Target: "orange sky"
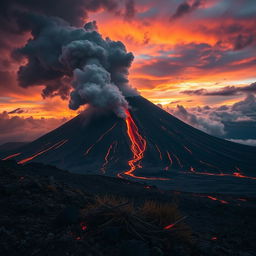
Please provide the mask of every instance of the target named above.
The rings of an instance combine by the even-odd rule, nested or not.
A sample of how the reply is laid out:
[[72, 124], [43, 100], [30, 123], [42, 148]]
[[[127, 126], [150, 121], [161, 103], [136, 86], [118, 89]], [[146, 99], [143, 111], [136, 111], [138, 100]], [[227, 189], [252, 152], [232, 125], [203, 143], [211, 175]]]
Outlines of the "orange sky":
[[[180, 92], [187, 90], [195, 90], [203, 88], [211, 91], [218, 90], [226, 86], [246, 86], [256, 81], [256, 46], [255, 42], [256, 32], [256, 18], [251, 15], [250, 6], [238, 1], [234, 4], [232, 0], [222, 1], [215, 0], [199, 1], [200, 5], [192, 9], [193, 1], [186, 2], [192, 7], [190, 11], [176, 17], [175, 12], [183, 1], [150, 1], [142, 0], [136, 1], [132, 17], [124, 18], [121, 11], [116, 14], [103, 10], [99, 10], [95, 13], [89, 13], [89, 20], [96, 20], [101, 34], [105, 37], [109, 37], [113, 40], [121, 40], [126, 46], [128, 51], [134, 52], [135, 59], [130, 70], [129, 80], [131, 85], [136, 88], [144, 96], [154, 102], [174, 106], [178, 102], [184, 106], [232, 104], [245, 96], [241, 94], [230, 96], [208, 96], [196, 95], [190, 96]], [[68, 117], [74, 116], [78, 112], [68, 109], [68, 101], [57, 97], [42, 99], [41, 94], [42, 87], [24, 89], [19, 87], [15, 81], [15, 71], [18, 67], [12, 64], [12, 85], [6, 85], [1, 88], [0, 103], [0, 112], [5, 111], [9, 112], [17, 108], [25, 110], [20, 115], [26, 117], [31, 115], [35, 118]], [[2, 85], [5, 81], [0, 81]]]

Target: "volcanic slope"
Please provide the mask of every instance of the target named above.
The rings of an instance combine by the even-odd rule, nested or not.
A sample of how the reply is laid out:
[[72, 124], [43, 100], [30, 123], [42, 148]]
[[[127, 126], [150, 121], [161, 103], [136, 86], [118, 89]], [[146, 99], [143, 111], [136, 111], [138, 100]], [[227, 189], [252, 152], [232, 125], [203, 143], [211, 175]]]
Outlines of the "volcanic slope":
[[118, 118], [116, 115], [108, 113], [96, 113], [84, 112], [53, 131], [22, 147], [18, 151], [1, 154], [1, 160], [14, 159], [20, 164], [25, 164], [29, 162], [40, 162], [53, 165], [73, 172], [85, 174], [101, 174], [123, 178], [131, 178], [152, 181], [167, 181], [177, 177], [186, 177], [207, 176], [211, 179], [220, 177], [224, 179], [231, 177], [249, 180], [256, 180], [256, 147], [252, 147], [234, 143], [211, 136], [184, 123], [144, 98], [140, 96], [127, 98], [131, 107], [127, 112], [126, 120]]

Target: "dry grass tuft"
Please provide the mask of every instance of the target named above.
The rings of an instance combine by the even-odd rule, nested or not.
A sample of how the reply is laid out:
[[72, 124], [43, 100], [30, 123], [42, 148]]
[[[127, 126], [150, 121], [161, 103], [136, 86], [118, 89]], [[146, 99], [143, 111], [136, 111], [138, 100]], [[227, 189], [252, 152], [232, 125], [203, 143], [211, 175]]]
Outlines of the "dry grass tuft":
[[[161, 203], [153, 201], [146, 201], [140, 205], [135, 207], [133, 201], [121, 197], [110, 195], [106, 195], [104, 196], [97, 196], [93, 202], [87, 208], [82, 211], [82, 215], [85, 222], [90, 226], [92, 230], [99, 230], [108, 226], [121, 226], [126, 237], [128, 236], [146, 241], [156, 240], [160, 242], [170, 238], [173, 234], [184, 239], [189, 240], [189, 229], [183, 222], [183, 217], [178, 210], [176, 205], [171, 203]], [[165, 228], [171, 225], [171, 228]]]
[[167, 203], [160, 203], [153, 201], [145, 201], [141, 208], [140, 209], [140, 213], [146, 217], [147, 219], [151, 219], [155, 220], [155, 223], [161, 226], [165, 226], [175, 222], [176, 221], [182, 217], [175, 204]]

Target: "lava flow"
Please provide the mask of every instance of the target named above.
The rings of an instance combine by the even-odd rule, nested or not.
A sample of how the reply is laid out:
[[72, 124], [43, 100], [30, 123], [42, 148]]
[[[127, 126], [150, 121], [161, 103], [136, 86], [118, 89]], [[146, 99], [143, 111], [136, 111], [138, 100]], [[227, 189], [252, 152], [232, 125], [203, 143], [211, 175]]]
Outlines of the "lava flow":
[[[256, 177], [249, 176], [243, 175], [244, 174], [238, 172], [234, 172], [230, 174], [224, 173], [220, 172], [222, 173], [214, 173], [204, 172], [200, 172], [196, 171], [192, 166], [190, 169], [191, 173], [198, 175], [214, 176], [223, 177], [234, 177], [238, 178], [249, 179], [256, 180]], [[181, 173], [185, 173], [187, 172], [183, 172]]]
[[106, 156], [105, 154], [104, 160], [105, 160], [103, 165], [102, 166], [100, 170], [104, 175], [106, 171], [106, 167], [111, 159], [109, 159], [109, 156], [113, 148], [115, 149], [116, 145], [117, 145], [117, 141], [114, 141], [110, 146], [107, 151]]
[[114, 129], [114, 128], [117, 124], [117, 122], [112, 126], [98, 138], [96, 142], [89, 147], [84, 154], [86, 156], [96, 144], [100, 142], [105, 136], [106, 135], [112, 130]]
[[173, 163], [173, 161], [171, 157], [169, 152], [167, 151], [166, 153], [168, 158], [170, 162], [171, 163], [167, 166], [166, 166], [164, 170], [168, 171], [171, 167]]
[[[123, 173], [130, 176], [138, 178], [133, 173], [137, 168], [141, 168], [140, 162], [143, 158], [146, 147], [146, 140], [141, 136], [135, 123], [129, 111], [127, 109], [126, 114], [127, 118], [126, 116], [127, 133], [131, 142], [131, 150], [133, 154], [133, 158], [127, 162], [131, 168], [127, 171]], [[148, 178], [142, 177], [139, 178], [147, 179]]]
[[161, 161], [163, 160], [161, 151], [160, 150], [158, 146], [156, 144], [155, 146], [156, 148], [159, 153], [159, 157]]
[[56, 149], [58, 148], [67, 142], [69, 140], [64, 140], [66, 139], [62, 140], [56, 143], [50, 147], [40, 151], [39, 152], [35, 154], [30, 157], [24, 159], [18, 162], [18, 164], [24, 164], [30, 161], [38, 156], [39, 156], [47, 152], [52, 149]]
[[22, 153], [15, 153], [17, 154], [13, 154], [6, 157], [0, 160], [6, 161], [4, 160], [8, 160], [20, 155]]
[[140, 163], [144, 156], [144, 153], [146, 149], [146, 141], [141, 135], [139, 132], [138, 128], [133, 119], [129, 111], [127, 109], [126, 112], [126, 117], [127, 133], [129, 138], [131, 142], [131, 150], [133, 154], [133, 158], [127, 162], [130, 167], [130, 169], [121, 174], [116, 175], [122, 178], [122, 174], [124, 174], [134, 178], [146, 180], [168, 180], [164, 178], [147, 177], [137, 176], [133, 172], [138, 168], [142, 168], [141, 164]]

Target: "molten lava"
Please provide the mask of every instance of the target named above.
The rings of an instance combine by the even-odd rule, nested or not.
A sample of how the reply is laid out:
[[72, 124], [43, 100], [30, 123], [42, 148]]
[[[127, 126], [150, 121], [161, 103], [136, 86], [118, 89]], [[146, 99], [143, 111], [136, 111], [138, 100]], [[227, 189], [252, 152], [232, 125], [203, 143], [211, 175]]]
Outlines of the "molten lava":
[[174, 227], [175, 225], [176, 224], [172, 224], [165, 226], [164, 229], [167, 230], [168, 230]]
[[13, 154], [6, 157], [0, 160], [4, 160], [3, 161], [11, 159], [21, 154], [22, 153], [15, 153], [17, 154]]
[[118, 177], [123, 178], [122, 175], [124, 174], [134, 178], [146, 180], [170, 180], [165, 178], [150, 177], [136, 176], [133, 172], [138, 168], [142, 168], [141, 163], [140, 163], [144, 156], [144, 153], [146, 149], [146, 141], [140, 134], [137, 126], [128, 110], [126, 110], [126, 118], [127, 134], [129, 138], [131, 143], [131, 147], [130, 148], [133, 154], [133, 158], [127, 162], [130, 167], [131, 168], [129, 170], [124, 172], [117, 175]]
[[[139, 178], [132, 173], [138, 168], [141, 168], [140, 162], [143, 158], [146, 147], [146, 140], [141, 136], [135, 123], [129, 111], [127, 109], [126, 113], [127, 117], [126, 116], [127, 133], [129, 138], [131, 142], [131, 150], [133, 154], [133, 158], [127, 162], [131, 168], [127, 171], [123, 173], [129, 176]], [[148, 178], [143, 177], [139, 177], [141, 178], [146, 179]]]
[[224, 200], [222, 200], [212, 196], [208, 196], [206, 197], [214, 201], [217, 201], [223, 204], [228, 204], [228, 202]]
[[45, 153], [50, 150], [59, 148], [61, 146], [67, 142], [69, 140], [64, 140], [66, 139], [62, 140], [56, 143], [50, 147], [40, 151], [37, 153], [33, 155], [32, 156], [19, 161], [18, 164], [24, 164], [30, 161], [38, 156], [39, 156]]
[[84, 154], [86, 156], [96, 144], [100, 142], [105, 136], [106, 135], [113, 129], [114, 129], [114, 128], [117, 124], [117, 122], [112, 126], [98, 138], [96, 142], [89, 147]]
[[162, 154], [158, 146], [156, 144], [155, 146], [156, 148], [159, 153], [159, 157], [162, 162], [163, 157], [162, 159]]
[[173, 161], [171, 157], [169, 152], [167, 151], [166, 153], [168, 158], [170, 162], [170, 164], [164, 168], [166, 169], [164, 170], [168, 171], [171, 167], [173, 163]]
[[107, 151], [106, 156], [105, 154], [104, 160], [105, 160], [101, 168], [102, 169], [100, 169], [103, 174], [106, 172], [106, 166], [108, 165], [109, 161], [109, 157], [112, 150], [112, 149], [116, 147], [117, 143], [117, 141], [114, 141], [110, 146]]
[[[194, 171], [196, 170], [192, 167], [191, 166], [190, 170], [193, 174], [200, 175], [212, 176], [227, 177], [234, 177], [238, 178], [249, 179], [256, 180], [256, 177], [248, 176], [243, 175], [242, 173], [234, 172], [231, 174], [229, 174], [223, 173], [219, 170], [221, 173], [216, 173], [202, 172]], [[187, 172], [183, 172], [181, 173], [185, 173]]]

